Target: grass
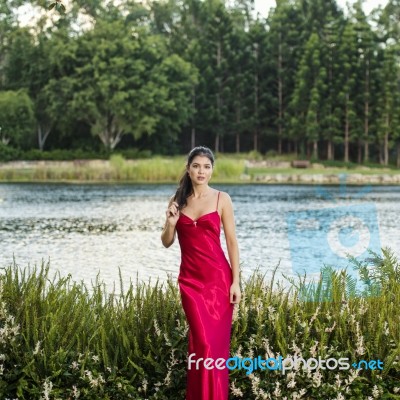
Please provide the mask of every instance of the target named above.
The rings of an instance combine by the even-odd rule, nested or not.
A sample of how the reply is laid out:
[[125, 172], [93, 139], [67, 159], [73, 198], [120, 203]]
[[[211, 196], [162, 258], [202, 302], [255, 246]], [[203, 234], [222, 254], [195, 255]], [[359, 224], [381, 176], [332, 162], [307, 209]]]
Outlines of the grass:
[[[15, 262], [4, 268], [0, 276], [0, 398], [37, 399], [105, 399], [146, 399], [181, 400], [185, 392], [187, 337], [188, 327], [182, 310], [177, 283], [171, 280], [151, 285], [140, 282], [124, 287], [120, 276], [120, 295], [108, 292], [99, 277], [92, 287], [73, 281], [72, 277], [50, 276], [50, 264], [43, 264], [38, 268], [20, 268]], [[292, 370], [283, 375], [281, 371], [257, 371], [247, 376], [243, 370], [233, 370], [230, 375], [231, 386], [230, 399], [365, 399], [369, 398], [400, 399], [400, 359], [400, 265], [389, 249], [383, 249], [383, 255], [371, 258], [372, 267], [354, 262], [354, 266], [359, 269], [362, 280], [368, 284], [364, 293], [357, 293], [345, 273], [324, 270], [315, 286], [310, 286], [302, 281], [292, 281], [289, 288], [283, 288], [257, 271], [242, 284], [243, 299], [235, 310], [232, 331], [231, 354], [241, 357], [272, 357], [294, 355], [305, 358], [349, 357], [350, 361], [380, 359], [384, 364], [384, 370]]]
[[[17, 168], [5, 165], [0, 168], [0, 182], [124, 182], [147, 183], [177, 183], [185, 170], [185, 156], [166, 157], [156, 156], [151, 158], [127, 160], [121, 155], [115, 154], [110, 157], [110, 160], [86, 162], [82, 161], [76, 163], [72, 161], [59, 164], [39, 164], [33, 167]], [[321, 168], [308, 168], [304, 169], [288, 168], [246, 167], [245, 159], [263, 159], [260, 153], [253, 153], [227, 154], [216, 153], [216, 162], [213, 174], [213, 183], [243, 183], [242, 175], [247, 174], [252, 182], [257, 175], [336, 175], [342, 173], [369, 175], [399, 175], [399, 169], [393, 168], [376, 168], [343, 164], [335, 161], [335, 166], [328, 166]], [[268, 156], [267, 160], [280, 161], [290, 161], [294, 155], [278, 156]]]
[[[126, 160], [120, 155], [113, 155], [108, 163], [74, 165], [72, 161], [69, 166], [47, 166], [39, 165], [33, 168], [6, 168], [0, 169], [0, 181], [17, 182], [44, 181], [74, 181], [97, 182], [136, 182], [140, 183], [161, 182], [178, 182], [185, 170], [185, 157], [174, 157], [168, 158], [154, 157], [150, 159], [130, 160]], [[244, 161], [221, 158], [215, 167], [213, 174], [213, 178], [218, 181], [225, 182], [230, 182], [238, 179], [244, 168]]]

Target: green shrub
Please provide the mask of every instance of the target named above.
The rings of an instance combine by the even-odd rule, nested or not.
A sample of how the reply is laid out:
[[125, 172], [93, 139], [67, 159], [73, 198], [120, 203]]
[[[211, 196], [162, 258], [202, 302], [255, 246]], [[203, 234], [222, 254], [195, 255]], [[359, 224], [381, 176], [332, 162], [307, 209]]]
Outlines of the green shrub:
[[[120, 399], [179, 400], [183, 398], [186, 384], [186, 360], [188, 327], [182, 310], [177, 283], [170, 279], [164, 283], [145, 284], [137, 281], [125, 288], [121, 276], [119, 292], [108, 292], [98, 277], [91, 288], [73, 281], [71, 277], [49, 276], [49, 264], [42, 264], [40, 268], [19, 268], [15, 262], [3, 270], [0, 280], [0, 368], [2, 375], [0, 382], [0, 398], [39, 399], [45, 391], [51, 398], [72, 399], [80, 392], [80, 399]], [[373, 296], [350, 296], [341, 281], [347, 279], [344, 273], [335, 284], [336, 274], [321, 276], [318, 284], [324, 283], [331, 295], [330, 300], [301, 297], [296, 283], [286, 288], [274, 284], [274, 278], [269, 281], [257, 270], [243, 283], [242, 300], [235, 310], [232, 330], [231, 355], [242, 357], [274, 357], [292, 354], [306, 359], [310, 357], [348, 357], [352, 360], [378, 358], [384, 362], [384, 370], [319, 370], [310, 372], [301, 369], [286, 372], [256, 370], [248, 376], [243, 369], [231, 371], [231, 399], [262, 399], [301, 398], [310, 400], [337, 399], [396, 398], [395, 392], [400, 390], [399, 340], [400, 334], [398, 311], [400, 306], [399, 263], [389, 250], [384, 250], [383, 257], [372, 258], [374, 266], [363, 279], [374, 276], [384, 290]]]
[[20, 151], [8, 145], [6, 145], [1, 142], [0, 143], [0, 162], [4, 162], [11, 161], [18, 159], [20, 155]]

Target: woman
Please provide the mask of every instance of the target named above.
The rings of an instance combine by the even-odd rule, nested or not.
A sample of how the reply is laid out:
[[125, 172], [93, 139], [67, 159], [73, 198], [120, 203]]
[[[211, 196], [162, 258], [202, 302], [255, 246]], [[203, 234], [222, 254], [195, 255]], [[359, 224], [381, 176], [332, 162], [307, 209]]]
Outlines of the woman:
[[[166, 214], [167, 218], [161, 236], [162, 243], [166, 247], [171, 246], [175, 239], [175, 232], [177, 232], [181, 251], [181, 262], [178, 280], [183, 307], [189, 326], [188, 366], [186, 400], [227, 400], [229, 391], [229, 371], [226, 365], [212, 363], [205, 366], [204, 361], [208, 358], [213, 360], [229, 358], [229, 350], [233, 308], [240, 300], [241, 295], [239, 283], [239, 253], [235, 230], [233, 207], [230, 196], [226, 193], [211, 188], [208, 183], [212, 175], [214, 164], [214, 155], [208, 147], [199, 146], [192, 149], [188, 156], [185, 174], [181, 179], [176, 193], [170, 200]], [[229, 264], [220, 243], [220, 227], [222, 221], [230, 260]]]

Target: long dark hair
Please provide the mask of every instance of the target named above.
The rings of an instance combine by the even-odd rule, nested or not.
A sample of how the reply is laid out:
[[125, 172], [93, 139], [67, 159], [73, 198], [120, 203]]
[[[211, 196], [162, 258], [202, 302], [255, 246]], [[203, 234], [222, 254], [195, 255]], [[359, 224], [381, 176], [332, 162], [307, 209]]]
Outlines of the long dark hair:
[[[175, 194], [174, 199], [178, 204], [179, 211], [187, 205], [187, 199], [193, 192], [193, 187], [192, 182], [190, 178], [186, 169], [179, 182], [179, 185], [177, 189]], [[186, 166], [188, 168], [192, 162], [195, 157], [199, 155], [208, 157], [211, 163], [214, 168], [214, 155], [212, 151], [208, 147], [202, 146], [197, 146], [192, 149], [189, 153], [187, 157], [187, 161]]]

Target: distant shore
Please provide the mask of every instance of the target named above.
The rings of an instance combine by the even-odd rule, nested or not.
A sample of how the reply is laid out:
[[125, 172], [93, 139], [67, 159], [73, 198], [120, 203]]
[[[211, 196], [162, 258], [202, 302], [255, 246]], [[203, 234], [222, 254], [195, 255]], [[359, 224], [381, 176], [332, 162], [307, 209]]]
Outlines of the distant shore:
[[[177, 183], [184, 169], [184, 164], [180, 158], [165, 158], [157, 157], [148, 159], [128, 160], [119, 157], [108, 160], [41, 161], [16, 161], [0, 163], [0, 182], [44, 182], [97, 183]], [[289, 161], [254, 161], [225, 158], [218, 161], [212, 179], [212, 183], [220, 183], [243, 184], [249, 183], [272, 184], [333, 185], [340, 184], [345, 178], [346, 184], [355, 185], [400, 185], [400, 169], [386, 168], [375, 168], [360, 166], [354, 168], [336, 167], [326, 167], [321, 164], [310, 164], [308, 168], [294, 168]]]

